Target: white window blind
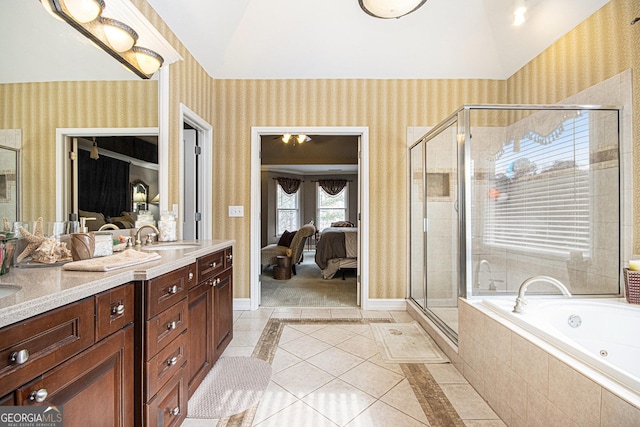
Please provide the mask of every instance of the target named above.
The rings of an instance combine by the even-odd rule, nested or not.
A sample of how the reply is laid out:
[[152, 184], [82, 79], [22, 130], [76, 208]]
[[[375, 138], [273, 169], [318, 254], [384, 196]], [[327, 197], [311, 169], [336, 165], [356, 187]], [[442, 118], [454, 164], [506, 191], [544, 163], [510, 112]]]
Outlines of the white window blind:
[[485, 231], [486, 244], [566, 256], [577, 251], [588, 257], [590, 250], [590, 241], [589, 128], [589, 115], [583, 111], [579, 116], [565, 121], [554, 132], [554, 139], [529, 132], [519, 140], [520, 151], [506, 149], [500, 158], [495, 161], [495, 176], [487, 205], [488, 210]]

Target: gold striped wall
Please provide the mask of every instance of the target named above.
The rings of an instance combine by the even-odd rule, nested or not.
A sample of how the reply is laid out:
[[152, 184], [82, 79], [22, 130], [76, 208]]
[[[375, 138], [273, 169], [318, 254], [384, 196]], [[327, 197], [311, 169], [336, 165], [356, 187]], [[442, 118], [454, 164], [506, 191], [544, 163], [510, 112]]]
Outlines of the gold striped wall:
[[[632, 67], [633, 88], [634, 168], [634, 188], [640, 190], [640, 23], [631, 26], [630, 22], [636, 17], [640, 16], [640, 0], [613, 0], [551, 46], [508, 79], [508, 103], [556, 103]], [[640, 253], [640, 193], [636, 190], [633, 201], [634, 211], [634, 253]]]
[[0, 113], [0, 129], [22, 129], [22, 157], [21, 162], [22, 174], [22, 220], [34, 220], [41, 216], [47, 221], [55, 220], [56, 189], [55, 140], [56, 128], [117, 127], [158, 127], [157, 81], [94, 81], [92, 82], [59, 82], [4, 84], [0, 85], [0, 97], [4, 107]]

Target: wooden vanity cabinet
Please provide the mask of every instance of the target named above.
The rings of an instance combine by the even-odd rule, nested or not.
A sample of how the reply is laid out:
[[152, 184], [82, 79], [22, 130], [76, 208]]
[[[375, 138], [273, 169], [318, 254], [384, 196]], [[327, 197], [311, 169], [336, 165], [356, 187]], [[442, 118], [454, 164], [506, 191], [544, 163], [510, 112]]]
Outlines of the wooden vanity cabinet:
[[189, 326], [189, 309], [187, 297], [188, 290], [196, 280], [195, 265], [189, 265], [165, 274], [142, 283], [143, 305], [141, 338], [143, 349], [142, 354], [143, 382], [142, 391], [144, 426], [179, 426], [186, 417], [188, 399], [187, 392], [187, 371], [190, 363]]
[[134, 332], [133, 323], [135, 310], [133, 284], [127, 284], [44, 313], [0, 330], [0, 342], [3, 364], [0, 373], [0, 394], [3, 404], [27, 406], [32, 405], [62, 406], [65, 425], [118, 426], [131, 426], [135, 425], [134, 366]]
[[189, 330], [190, 354], [188, 391], [190, 397], [200, 384], [232, 339], [233, 312], [232, 301], [232, 248], [230, 247], [199, 258], [196, 263], [198, 282], [189, 291]]

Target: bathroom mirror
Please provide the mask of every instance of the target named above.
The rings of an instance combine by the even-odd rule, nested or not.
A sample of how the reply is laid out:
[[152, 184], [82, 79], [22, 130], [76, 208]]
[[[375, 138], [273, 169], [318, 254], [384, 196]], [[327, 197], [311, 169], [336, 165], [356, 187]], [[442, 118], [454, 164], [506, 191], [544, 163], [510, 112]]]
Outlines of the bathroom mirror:
[[[47, 221], [56, 220], [56, 194], [62, 190], [56, 187], [56, 175], [63, 173], [57, 169], [56, 157], [65, 156], [56, 149], [56, 129], [121, 128], [141, 128], [158, 127], [158, 80], [143, 80], [126, 69], [105, 52], [99, 49], [66, 23], [56, 20], [46, 12], [38, 0], [0, 0], [0, 36], [4, 42], [0, 44], [0, 54], [4, 60], [0, 71], [0, 102], [5, 110], [0, 117], [0, 130], [22, 129], [22, 148], [20, 152], [21, 175], [14, 190], [21, 198], [16, 208], [18, 220], [34, 220], [40, 215]], [[65, 177], [57, 177], [69, 187], [69, 180]]]

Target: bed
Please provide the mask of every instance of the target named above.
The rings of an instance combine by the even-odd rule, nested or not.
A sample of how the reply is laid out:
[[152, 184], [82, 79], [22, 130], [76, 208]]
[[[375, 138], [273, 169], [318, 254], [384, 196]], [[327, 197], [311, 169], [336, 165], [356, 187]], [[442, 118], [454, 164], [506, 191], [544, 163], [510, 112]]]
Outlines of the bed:
[[358, 229], [354, 227], [330, 227], [323, 230], [317, 243], [316, 248], [315, 261], [319, 268], [324, 279], [332, 279], [339, 270], [352, 269], [357, 269], [357, 259]]

